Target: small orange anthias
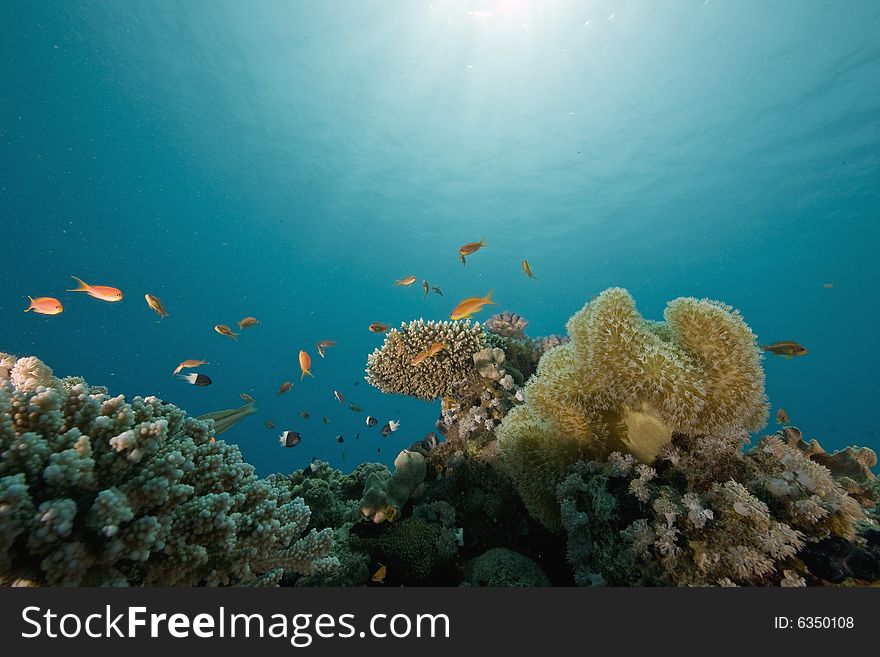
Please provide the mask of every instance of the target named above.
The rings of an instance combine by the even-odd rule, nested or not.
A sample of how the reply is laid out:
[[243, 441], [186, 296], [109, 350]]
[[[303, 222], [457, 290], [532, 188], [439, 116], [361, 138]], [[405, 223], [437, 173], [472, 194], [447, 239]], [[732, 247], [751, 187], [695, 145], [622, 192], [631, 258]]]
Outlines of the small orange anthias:
[[299, 363], [301, 371], [301, 382], [306, 375], [313, 376], [310, 370], [311, 364], [311, 360], [309, 355], [306, 351], [302, 350], [299, 353]]
[[122, 292], [118, 289], [113, 287], [100, 285], [90, 285], [75, 276], [70, 276], [78, 282], [78, 287], [72, 290], [66, 290], [73, 292], [85, 292], [90, 296], [97, 299], [108, 302], [119, 302], [123, 297]]
[[49, 315], [55, 315], [59, 314], [63, 311], [63, 307], [59, 300], [51, 297], [43, 297], [33, 298], [29, 296], [30, 304], [29, 306], [24, 312], [32, 311], [38, 314]]

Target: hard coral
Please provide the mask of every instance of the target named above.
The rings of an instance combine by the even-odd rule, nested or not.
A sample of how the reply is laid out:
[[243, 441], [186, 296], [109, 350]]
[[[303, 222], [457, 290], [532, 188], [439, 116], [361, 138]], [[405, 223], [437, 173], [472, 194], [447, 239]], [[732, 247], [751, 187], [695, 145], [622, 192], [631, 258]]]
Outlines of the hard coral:
[[[392, 330], [387, 334], [383, 345], [368, 356], [365, 379], [372, 385], [389, 394], [404, 394], [431, 401], [454, 392], [455, 386], [476, 376], [472, 358], [483, 347], [484, 335], [479, 323], [471, 324], [470, 320], [434, 322], [420, 319]], [[437, 342], [446, 344], [444, 350], [416, 365], [411, 364], [414, 358]]]
[[521, 315], [508, 311], [493, 315], [485, 322], [484, 328], [489, 332], [502, 336], [510, 338], [521, 339], [525, 337], [525, 330], [529, 322]]
[[[558, 514], [553, 512], [555, 487], [575, 460], [616, 450], [630, 453], [649, 464], [674, 433], [720, 435], [760, 428], [766, 419], [767, 409], [761, 358], [754, 336], [736, 311], [718, 302], [681, 297], [667, 304], [664, 324], [647, 322], [638, 313], [631, 295], [620, 287], [605, 290], [570, 319], [567, 326], [572, 341], [550, 350], [540, 360], [537, 372], [525, 386], [525, 409], [507, 415], [498, 431], [500, 455], [525, 496], [527, 505], [550, 527], [558, 526]], [[545, 454], [558, 449], [559, 454]]]
[[292, 498], [269, 481], [257, 479], [251, 466], [243, 461], [238, 448], [222, 441], [210, 442], [212, 424], [187, 417], [185, 412], [154, 397], [126, 399], [74, 380], [69, 386], [53, 378], [47, 367], [32, 357], [16, 361], [10, 381], [0, 380], [0, 581], [26, 580], [47, 585], [185, 585], [276, 584], [285, 570], [306, 574], [334, 567], [331, 530], [305, 532], [311, 513], [301, 498]]

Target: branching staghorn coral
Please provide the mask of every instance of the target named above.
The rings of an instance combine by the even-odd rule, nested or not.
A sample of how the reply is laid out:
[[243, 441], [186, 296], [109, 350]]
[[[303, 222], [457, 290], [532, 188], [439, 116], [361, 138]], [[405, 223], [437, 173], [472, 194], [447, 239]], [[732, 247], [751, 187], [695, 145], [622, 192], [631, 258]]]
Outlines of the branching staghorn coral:
[[691, 437], [679, 435], [661, 451], [652, 467], [638, 462], [632, 455], [613, 452], [604, 460], [578, 463], [558, 487], [562, 524], [568, 536], [568, 558], [579, 584], [588, 584], [599, 579], [615, 585], [802, 585], [817, 578], [798, 556], [807, 547], [829, 539], [850, 541], [867, 517], [858, 502], [847, 494], [829, 471], [775, 436], [764, 437], [755, 448], [743, 453], [739, 437]]
[[311, 513], [301, 498], [288, 498], [269, 481], [258, 479], [237, 448], [222, 441], [211, 442], [211, 424], [187, 416], [185, 412], [154, 397], [113, 397], [74, 378], [59, 383], [44, 364], [31, 357], [14, 362], [9, 380], [0, 380], [0, 582], [23, 580], [50, 585], [260, 585], [277, 583], [285, 570], [308, 574], [334, 567], [331, 530], [306, 531]]
[[[479, 323], [471, 324], [470, 320], [437, 322], [420, 319], [388, 332], [383, 345], [368, 356], [365, 380], [387, 394], [404, 394], [427, 400], [437, 399], [453, 393], [455, 387], [475, 377], [472, 356], [484, 346], [484, 335]], [[435, 343], [445, 343], [445, 349], [416, 365], [412, 364], [413, 358], [426, 351]]]
[[567, 327], [572, 341], [549, 350], [539, 361], [537, 372], [525, 386], [525, 406], [507, 415], [498, 430], [499, 451], [508, 470], [520, 488], [530, 511], [548, 527], [559, 527], [554, 488], [576, 461], [615, 451], [630, 453], [643, 462], [650, 463], [674, 433], [720, 435], [761, 428], [768, 414], [761, 358], [754, 336], [737, 312], [715, 301], [681, 298], [671, 301], [664, 312], [665, 323], [648, 322], [640, 316], [628, 291], [614, 287], [600, 294], [569, 320]]

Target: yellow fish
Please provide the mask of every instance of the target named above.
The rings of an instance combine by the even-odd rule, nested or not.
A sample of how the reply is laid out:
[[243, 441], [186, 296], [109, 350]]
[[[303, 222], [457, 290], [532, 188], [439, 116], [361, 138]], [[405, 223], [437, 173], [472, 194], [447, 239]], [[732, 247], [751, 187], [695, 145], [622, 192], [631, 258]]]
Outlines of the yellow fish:
[[435, 356], [439, 353], [447, 348], [445, 343], [441, 342], [435, 342], [427, 349], [419, 353], [411, 362], [412, 366], [417, 366], [427, 359]]
[[310, 370], [311, 366], [311, 360], [309, 355], [306, 351], [302, 350], [299, 353], [299, 363], [301, 371], [301, 382], [306, 375], [314, 376]]
[[378, 583], [383, 584], [386, 576], [387, 570], [386, 566], [380, 563], [379, 567], [372, 577], [372, 581]]
[[527, 260], [522, 260], [521, 266], [524, 272], [529, 278], [537, 280], [533, 273], [529, 264]]
[[465, 257], [474, 253], [486, 246], [485, 240], [482, 239], [478, 242], [474, 242], [468, 243], [460, 247], [459, 254], [460, 259], [463, 265], [466, 265], [466, 261]]
[[397, 286], [409, 286], [413, 284], [417, 280], [415, 276], [411, 275], [402, 279], [394, 281]]
[[776, 419], [776, 423], [783, 425], [789, 425], [789, 417], [785, 409], [781, 408], [777, 410]]
[[451, 320], [458, 320], [468, 318], [482, 310], [485, 305], [495, 305], [491, 298], [494, 288], [484, 297], [470, 297], [460, 302], [452, 312], [450, 316]]
[[233, 333], [231, 329], [225, 325], [219, 324], [214, 326], [214, 330], [218, 333], [222, 335], [230, 338], [237, 341], [238, 334]]
[[159, 315], [161, 320], [169, 316], [161, 300], [152, 294], [146, 293], [145, 295], [145, 299], [149, 307]]
[[187, 359], [180, 363], [174, 370], [173, 375], [178, 374], [181, 370], [193, 368], [209, 364], [207, 361], [194, 359]]

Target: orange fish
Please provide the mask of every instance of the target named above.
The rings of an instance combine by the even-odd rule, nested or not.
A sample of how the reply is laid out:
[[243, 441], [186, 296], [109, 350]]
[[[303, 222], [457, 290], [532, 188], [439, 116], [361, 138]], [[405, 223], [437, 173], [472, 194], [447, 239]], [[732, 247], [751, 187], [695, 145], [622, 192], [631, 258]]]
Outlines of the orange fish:
[[830, 282], [828, 283], [823, 283], [823, 287], [826, 289], [833, 289], [834, 285], [835, 284]]
[[529, 264], [527, 260], [522, 260], [521, 266], [524, 272], [529, 278], [537, 280], [533, 273]]
[[49, 297], [39, 297], [35, 299], [29, 296], [30, 303], [29, 307], [23, 312], [33, 311], [38, 314], [51, 315], [55, 315], [60, 314], [63, 310], [63, 306], [57, 299]]
[[210, 439], [210, 443], [215, 443], [215, 437], [212, 436]]
[[225, 325], [219, 324], [214, 327], [214, 329], [216, 332], [222, 335], [230, 338], [236, 341], [239, 334], [233, 333], [231, 329]]
[[161, 300], [152, 294], [147, 293], [144, 295], [148, 306], [160, 316], [160, 320], [169, 316]]
[[372, 577], [372, 581], [378, 583], [383, 584], [387, 573], [387, 568], [384, 564], [379, 564], [379, 567]]
[[250, 327], [254, 326], [260, 323], [256, 318], [252, 317], [245, 317], [237, 323], [240, 330]]
[[71, 290], [66, 290], [73, 292], [85, 292], [94, 298], [109, 302], [119, 302], [123, 297], [122, 292], [116, 288], [108, 286], [91, 286], [75, 276], [70, 276], [78, 282], [78, 288]]
[[302, 350], [299, 353], [299, 363], [301, 371], [301, 381], [303, 380], [305, 375], [314, 376], [310, 370], [311, 364], [311, 360], [309, 355], [306, 351]]
[[457, 320], [471, 317], [472, 315], [481, 311], [485, 305], [494, 305], [495, 303], [491, 298], [493, 289], [484, 297], [472, 297], [465, 299], [457, 305], [449, 317], [453, 320]]
[[789, 417], [785, 409], [781, 408], [777, 411], [776, 418], [776, 423], [783, 425], [789, 425]]
[[460, 260], [464, 266], [466, 263], [465, 257], [474, 253], [486, 246], [485, 240], [482, 239], [478, 242], [474, 242], [468, 243], [460, 247], [459, 252]]
[[383, 333], [388, 330], [390, 326], [386, 324], [378, 322], [374, 322], [369, 325], [369, 331], [376, 333]]
[[409, 286], [413, 284], [417, 280], [415, 276], [411, 275], [405, 278], [400, 280], [396, 280], [395, 283], [398, 286]]
[[435, 342], [427, 349], [419, 353], [411, 362], [412, 366], [417, 366], [427, 359], [435, 356], [446, 348], [446, 344], [442, 342]]
[[207, 361], [194, 359], [189, 359], [180, 363], [174, 370], [173, 375], [178, 374], [181, 370], [186, 369], [193, 368], [209, 364]]
[[325, 354], [325, 351], [327, 348], [336, 346], [336, 342], [332, 340], [323, 340], [318, 342], [316, 346], [318, 353], [320, 357], [324, 358]]
[[291, 381], [284, 381], [280, 386], [277, 392], [277, 396], [280, 396], [290, 391], [293, 385]]

